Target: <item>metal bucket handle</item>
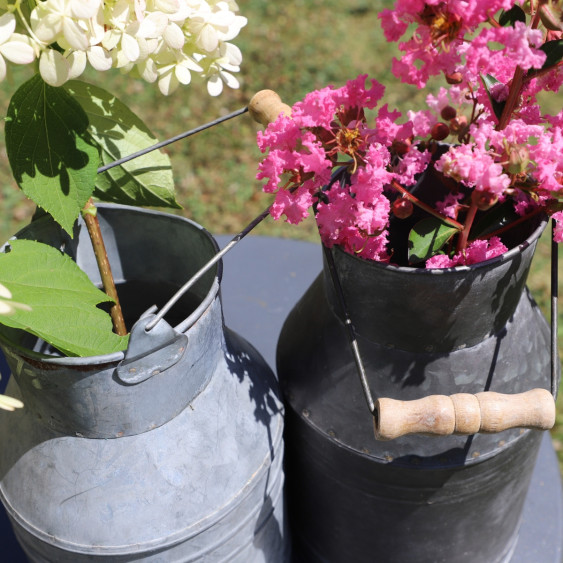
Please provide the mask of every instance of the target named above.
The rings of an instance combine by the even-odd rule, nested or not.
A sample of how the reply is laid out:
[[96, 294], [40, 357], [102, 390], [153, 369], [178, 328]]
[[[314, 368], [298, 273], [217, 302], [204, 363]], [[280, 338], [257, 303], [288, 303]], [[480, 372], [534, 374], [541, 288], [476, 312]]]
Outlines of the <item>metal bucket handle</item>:
[[[374, 418], [374, 433], [377, 440], [390, 440], [409, 434], [444, 435], [457, 434], [494, 433], [513, 428], [524, 428], [547, 430], [554, 426], [556, 413], [555, 403], [556, 385], [557, 340], [557, 248], [552, 248], [551, 353], [551, 392], [545, 389], [537, 388], [518, 394], [504, 394], [488, 391], [475, 394], [434, 395], [411, 401], [403, 401], [386, 398], [373, 400], [359, 351], [352, 322], [349, 317], [344, 297], [331, 252], [323, 246], [334, 286], [339, 299], [354, 358], [369, 409]], [[283, 103], [278, 95], [269, 89], [256, 94], [249, 105], [249, 110], [254, 119], [265, 126], [276, 119], [281, 112], [291, 116], [291, 109]]]

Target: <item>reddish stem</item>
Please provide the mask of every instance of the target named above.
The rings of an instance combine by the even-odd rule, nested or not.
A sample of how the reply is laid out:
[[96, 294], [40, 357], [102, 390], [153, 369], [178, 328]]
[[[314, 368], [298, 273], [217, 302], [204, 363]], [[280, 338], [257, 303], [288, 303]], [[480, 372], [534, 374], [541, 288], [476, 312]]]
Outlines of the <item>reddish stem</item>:
[[486, 240], [490, 239], [494, 236], [498, 236], [518, 225], [528, 220], [534, 216], [546, 211], [542, 208], [538, 207], [538, 208], [526, 215], [521, 217], [498, 229], [492, 232], [485, 235], [480, 236], [479, 239]]
[[459, 231], [463, 231], [464, 225], [451, 218], [441, 214], [430, 206], [421, 201], [415, 196], [409, 192], [404, 188], [394, 179], [391, 183], [392, 187], [398, 190], [404, 197], [410, 201], [415, 205], [442, 221], [451, 226], [459, 230]]
[[457, 242], [456, 251], [458, 253], [466, 249], [469, 234], [478, 209], [476, 204], [472, 201], [468, 210], [461, 233]]

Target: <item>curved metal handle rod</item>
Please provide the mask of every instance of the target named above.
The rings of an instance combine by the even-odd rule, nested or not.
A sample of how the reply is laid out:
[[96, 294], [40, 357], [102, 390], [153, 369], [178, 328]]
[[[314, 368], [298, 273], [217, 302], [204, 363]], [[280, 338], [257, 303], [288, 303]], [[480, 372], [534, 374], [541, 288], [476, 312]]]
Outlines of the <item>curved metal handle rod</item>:
[[460, 393], [449, 396], [443, 395], [434, 395], [411, 401], [403, 401], [386, 398], [377, 399], [376, 406], [378, 416], [374, 418], [374, 429], [376, 440], [389, 440], [413, 433], [444, 436], [454, 434], [470, 435], [478, 432], [485, 433], [494, 433], [513, 428], [527, 428], [541, 430], [550, 430], [555, 423], [556, 411], [554, 398], [549, 390], [537, 388], [522, 393], [510, 395], [488, 391], [475, 394]]
[[213, 266], [241, 240], [269, 215], [270, 211], [270, 206], [269, 206], [240, 232], [234, 236], [231, 241], [188, 280], [172, 297], [161, 309], [151, 321], [146, 325], [145, 330], [148, 331], [152, 330], [164, 316], [191, 287]]
[[151, 152], [188, 137], [219, 124], [250, 111], [248, 107], [244, 107], [222, 117], [187, 131], [165, 140], [159, 142], [153, 145], [107, 164], [100, 167], [97, 171], [98, 174], [102, 173], [116, 166], [120, 165]]
[[[249, 103], [248, 107], [242, 109], [193, 131], [197, 132], [205, 128], [209, 127], [235, 116], [249, 111], [254, 120], [266, 126], [277, 118], [279, 114], [283, 112], [287, 115], [291, 115], [291, 108], [283, 103], [277, 94], [270, 90], [263, 90], [255, 94]], [[219, 252], [209, 261], [189, 280], [184, 284], [162, 308], [158, 313], [145, 327], [146, 332], [152, 330], [164, 316], [177, 302], [198, 280], [242, 239], [270, 214], [271, 205], [269, 206], [240, 232]], [[188, 135], [184, 134], [168, 142], [173, 141]]]

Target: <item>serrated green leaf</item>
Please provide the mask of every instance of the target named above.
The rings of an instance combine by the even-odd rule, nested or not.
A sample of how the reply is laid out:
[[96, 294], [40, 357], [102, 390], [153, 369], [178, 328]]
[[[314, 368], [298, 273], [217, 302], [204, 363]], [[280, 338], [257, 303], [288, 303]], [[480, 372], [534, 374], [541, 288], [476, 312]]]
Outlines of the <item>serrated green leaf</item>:
[[485, 76], [481, 75], [481, 77], [494, 113], [499, 121], [505, 106], [505, 102], [499, 102], [494, 99], [490, 92], [491, 87], [495, 84], [500, 82], [491, 75], [487, 75]]
[[[81, 105], [88, 116], [92, 138], [100, 150], [102, 166], [155, 144], [157, 140], [142, 120], [114, 96], [101, 88], [79, 81], [70, 81], [64, 86]], [[95, 196], [104, 201], [132, 205], [175, 208], [182, 208], [175, 200], [174, 180], [169, 156], [161, 151], [153, 151], [98, 175], [96, 182]]]
[[35, 241], [15, 240], [9, 242], [10, 252], [0, 253], [0, 282], [11, 291], [13, 300], [30, 306], [32, 311], [17, 309], [12, 315], [0, 316], [0, 323], [29, 332], [43, 339], [65, 354], [71, 356], [90, 356], [107, 354], [126, 349], [128, 337], [122, 337], [113, 333], [110, 315], [98, 308], [97, 304], [112, 301], [106, 294], [94, 286], [87, 276], [70, 257], [50, 246]]
[[499, 20], [500, 25], [505, 27], [510, 26], [514, 27], [515, 22], [519, 21], [525, 23], [526, 23], [526, 15], [523, 9], [520, 6], [516, 5], [510, 9], [506, 11], [502, 11]]
[[420, 221], [414, 225], [409, 234], [409, 248], [408, 255], [409, 263], [414, 264], [423, 262], [440, 251], [443, 247], [459, 230], [446, 224], [433, 216]]
[[88, 119], [81, 107], [64, 89], [47, 85], [38, 74], [15, 91], [10, 102], [5, 130], [7, 154], [14, 177], [24, 193], [47, 212], [72, 236], [74, 223], [81, 210], [93, 193], [99, 159], [97, 147], [92, 144], [88, 132]]

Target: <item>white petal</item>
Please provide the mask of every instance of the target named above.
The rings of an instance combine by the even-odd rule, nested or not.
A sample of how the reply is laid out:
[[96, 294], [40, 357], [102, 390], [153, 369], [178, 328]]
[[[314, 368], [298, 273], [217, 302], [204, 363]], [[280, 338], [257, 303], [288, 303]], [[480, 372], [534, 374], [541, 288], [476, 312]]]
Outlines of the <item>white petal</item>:
[[181, 84], [186, 85], [191, 82], [191, 74], [189, 70], [186, 66], [180, 64], [175, 66], [175, 73], [178, 80]]
[[103, 47], [109, 51], [110, 51], [116, 47], [120, 41], [122, 36], [121, 32], [113, 30], [107, 30], [104, 35], [102, 42]]
[[214, 13], [211, 17], [209, 21], [213, 26], [225, 28], [225, 30], [229, 28], [229, 26], [233, 23], [235, 19], [235, 15], [230, 11], [222, 10], [222, 11]]
[[74, 17], [80, 18], [87, 19], [95, 17], [97, 13], [100, 8], [101, 0], [71, 0], [70, 3], [71, 12]]
[[234, 76], [228, 72], [220, 71], [220, 75], [223, 80], [229, 88], [236, 89], [238, 89], [240, 85], [238, 79]]
[[63, 56], [57, 51], [49, 49], [42, 53], [39, 63], [40, 74], [45, 82], [52, 86], [60, 86], [68, 80], [70, 69], [69, 64]]
[[69, 18], [64, 18], [63, 25], [63, 33], [66, 40], [72, 48], [79, 50], [85, 50], [89, 47], [88, 38], [84, 30], [79, 26], [77, 22]]
[[153, 12], [143, 19], [139, 27], [138, 36], [145, 38], [156, 38], [162, 36], [168, 24], [168, 19], [165, 14], [157, 12]]
[[229, 64], [237, 66], [241, 65], [242, 59], [242, 54], [240, 50], [236, 45], [229, 43], [224, 43], [221, 47], [221, 51], [222, 55], [228, 58]]
[[67, 58], [69, 65], [69, 79], [73, 79], [81, 76], [85, 69], [86, 65], [86, 53], [83, 51], [73, 51]]
[[202, 47], [205, 51], [210, 52], [214, 51], [218, 47], [219, 40], [217, 32], [213, 26], [205, 24], [203, 27], [199, 35], [197, 42], [198, 46]]
[[135, 38], [128, 34], [124, 34], [121, 43], [123, 51], [126, 57], [129, 61], [134, 62], [139, 58], [140, 54], [140, 50], [138, 41]]
[[214, 97], [220, 95], [223, 89], [223, 82], [218, 75], [213, 75], [215, 76], [210, 77], [207, 83], [207, 88], [209, 95]]
[[104, 49], [100, 46], [94, 46], [89, 49], [87, 53], [88, 60], [93, 68], [99, 71], [106, 71], [110, 69], [112, 65], [112, 59], [110, 54]]
[[180, 27], [174, 23], [170, 23], [166, 28], [163, 35], [163, 39], [168, 46], [173, 49], [181, 49], [184, 45], [185, 41], [185, 37]]
[[181, 64], [187, 68], [193, 71], [198, 72], [203, 72], [204, 69], [195, 61], [190, 57], [186, 56], [185, 55], [182, 59]]
[[41, 17], [37, 19], [36, 25], [33, 25], [34, 21], [32, 18], [32, 29], [36, 36], [42, 41], [48, 44], [53, 42], [62, 28], [62, 20], [67, 18], [61, 18], [59, 14], [48, 13], [44, 15], [41, 13]]
[[0, 18], [0, 44], [6, 42], [10, 38], [12, 34], [15, 30], [16, 25], [16, 21], [15, 16], [11, 13], [4, 13]]
[[179, 84], [174, 72], [169, 72], [159, 78], [158, 85], [160, 90], [162, 94], [167, 96], [175, 90], [176, 90]]
[[0, 52], [10, 61], [17, 64], [30, 64], [35, 58], [35, 53], [33, 48], [29, 44], [22, 41], [10, 41], [1, 45], [0, 46]]
[[146, 81], [150, 83], [155, 82], [158, 78], [158, 74], [156, 65], [153, 59], [149, 58], [144, 61], [138, 63], [137, 67], [142, 78]]
[[180, 10], [181, 6], [179, 0], [155, 0], [154, 4], [157, 9], [167, 13], [174, 13]]

